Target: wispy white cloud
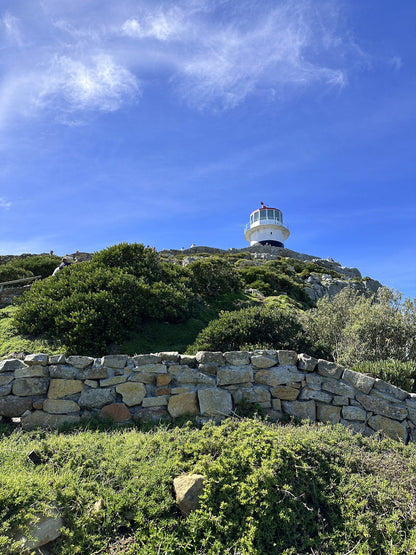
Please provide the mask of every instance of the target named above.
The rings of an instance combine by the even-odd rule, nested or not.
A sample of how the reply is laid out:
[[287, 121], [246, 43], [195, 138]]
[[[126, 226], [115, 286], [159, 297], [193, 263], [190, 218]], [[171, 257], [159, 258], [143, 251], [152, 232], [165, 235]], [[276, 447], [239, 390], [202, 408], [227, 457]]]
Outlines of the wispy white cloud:
[[0, 20], [0, 30], [2, 26], [5, 31], [6, 35], [11, 41], [19, 46], [23, 46], [23, 42], [19, 25], [19, 20], [7, 11]]
[[108, 55], [100, 54], [85, 61], [77, 60], [67, 56], [56, 56], [47, 71], [42, 75], [41, 84], [35, 100], [41, 105], [47, 105], [53, 102], [60, 103], [63, 111], [95, 110], [104, 111], [113, 111], [118, 109], [124, 102], [133, 98], [139, 93], [139, 84], [135, 76], [127, 69], [118, 64]]
[[[231, 109], [252, 95], [263, 95], [278, 102], [286, 88], [296, 87], [303, 90], [316, 85], [327, 88], [346, 85], [351, 59], [364, 56], [352, 43], [339, 21], [342, 6], [335, 0], [323, 0], [318, 5], [311, 0], [250, 1], [210, 0], [177, 1], [172, 8], [172, 2], [165, 0], [155, 6], [152, 2], [124, 0], [118, 3], [102, 0], [99, 11], [93, 8], [94, 2], [75, 2], [68, 6], [48, 0], [43, 0], [38, 22], [32, 27], [22, 1], [16, 0], [14, 13], [0, 14], [2, 24], [14, 45], [8, 44], [1, 65], [5, 77], [0, 86], [0, 117], [13, 114], [31, 115], [45, 109], [55, 111], [55, 118], [78, 124], [82, 119], [66, 116], [85, 111], [115, 111], [126, 103], [139, 98], [149, 73], [191, 106], [201, 109]], [[16, 56], [17, 45], [23, 52]]]
[[10, 208], [12, 204], [4, 198], [0, 197], [0, 208], [6, 209]]

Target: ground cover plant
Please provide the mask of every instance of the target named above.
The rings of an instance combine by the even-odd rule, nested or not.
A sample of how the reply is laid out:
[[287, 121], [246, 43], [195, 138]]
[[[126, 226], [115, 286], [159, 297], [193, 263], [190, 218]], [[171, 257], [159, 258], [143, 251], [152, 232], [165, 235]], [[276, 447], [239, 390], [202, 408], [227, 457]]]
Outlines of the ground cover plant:
[[[416, 505], [415, 446], [352, 435], [345, 427], [276, 425], [258, 420], [229, 419], [220, 425], [208, 424], [198, 430], [189, 423], [181, 427], [160, 427], [145, 431], [133, 429], [75, 429], [64, 432], [7, 432], [4, 427], [0, 449], [0, 551], [12, 554], [21, 554], [20, 537], [26, 534], [37, 514], [48, 514], [55, 507], [59, 507], [64, 523], [61, 537], [48, 548], [50, 554], [197, 554], [240, 553], [246, 555], [321, 553], [399, 554], [412, 553], [416, 548]], [[185, 519], [176, 508], [172, 485], [173, 478], [183, 473], [199, 473], [205, 475], [205, 488], [197, 511]], [[35, 467], [28, 458], [28, 453], [34, 450], [42, 462]]]

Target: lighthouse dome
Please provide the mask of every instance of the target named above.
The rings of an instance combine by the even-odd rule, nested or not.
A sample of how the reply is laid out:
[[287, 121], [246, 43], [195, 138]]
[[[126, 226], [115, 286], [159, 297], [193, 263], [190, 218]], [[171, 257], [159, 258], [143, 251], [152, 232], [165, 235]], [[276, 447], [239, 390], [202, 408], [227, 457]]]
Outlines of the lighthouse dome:
[[284, 241], [289, 237], [290, 232], [283, 219], [283, 215], [280, 209], [266, 206], [261, 202], [261, 208], [257, 209], [250, 214], [250, 220], [245, 229], [245, 238], [252, 246], [256, 244], [284, 247]]

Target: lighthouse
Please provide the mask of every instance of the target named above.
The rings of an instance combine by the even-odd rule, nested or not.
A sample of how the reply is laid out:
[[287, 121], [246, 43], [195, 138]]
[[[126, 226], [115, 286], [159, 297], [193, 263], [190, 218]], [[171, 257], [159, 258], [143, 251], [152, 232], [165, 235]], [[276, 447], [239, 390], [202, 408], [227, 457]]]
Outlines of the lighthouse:
[[290, 233], [288, 228], [284, 222], [282, 213], [279, 209], [268, 207], [261, 203], [261, 207], [250, 214], [250, 221], [246, 226], [244, 236], [251, 246], [258, 244], [265, 245], [269, 245], [279, 247], [284, 247], [284, 241], [289, 237]]

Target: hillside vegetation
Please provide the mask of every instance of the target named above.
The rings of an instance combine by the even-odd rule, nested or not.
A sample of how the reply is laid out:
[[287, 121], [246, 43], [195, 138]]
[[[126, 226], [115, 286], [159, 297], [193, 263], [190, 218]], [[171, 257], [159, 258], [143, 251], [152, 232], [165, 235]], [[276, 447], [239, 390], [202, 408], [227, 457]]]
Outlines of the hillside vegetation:
[[[341, 283], [345, 286], [336, 296], [320, 298], [315, 304], [308, 293], [308, 279], [323, 276], [327, 279], [346, 279], [339, 274], [315, 262], [280, 257], [267, 261], [254, 259], [249, 252], [195, 253], [190, 259], [181, 253], [159, 253], [143, 245], [122, 243], [95, 253], [91, 260], [66, 267], [54, 276], [50, 275], [57, 258], [49, 255], [13, 259], [0, 266], [4, 276], [16, 272], [38, 272], [45, 277], [37, 282], [13, 306], [0, 311], [0, 358], [13, 352], [32, 351], [100, 356], [109, 352], [123, 352], [131, 355], [166, 350], [193, 353], [199, 350], [231, 350], [260, 348], [291, 349], [338, 362], [352, 367], [358, 365], [412, 391], [415, 384], [416, 336], [416, 303], [384, 288], [379, 289], [377, 294], [362, 294], [357, 288], [357, 278]], [[380, 368], [380, 361], [390, 361]]]
[[[416, 549], [416, 446], [354, 436], [345, 427], [274, 425], [255, 420], [230, 419], [219, 425], [209, 424], [197, 430], [189, 423], [183, 427], [159, 428], [145, 432], [135, 429], [96, 431], [3, 433], [0, 448], [2, 475], [0, 483], [0, 551], [11, 555], [23, 553], [20, 538], [28, 536], [31, 523], [59, 508], [63, 521], [62, 536], [48, 546], [48, 553], [61, 555], [88, 554], [237, 554], [246, 555], [291, 554], [344, 554], [349, 553], [391, 555], [414, 553]], [[173, 478], [184, 473], [203, 474], [205, 481], [199, 509], [185, 519], [175, 505]], [[35, 467], [27, 457], [33, 450], [41, 461]]]

